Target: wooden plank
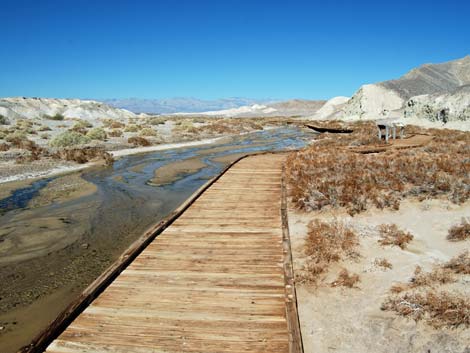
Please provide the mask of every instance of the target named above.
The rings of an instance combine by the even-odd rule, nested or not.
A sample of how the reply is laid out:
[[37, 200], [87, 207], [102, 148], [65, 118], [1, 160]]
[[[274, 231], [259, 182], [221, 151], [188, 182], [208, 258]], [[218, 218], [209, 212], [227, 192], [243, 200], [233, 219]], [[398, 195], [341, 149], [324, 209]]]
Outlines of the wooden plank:
[[86, 352], [215, 352], [302, 352], [299, 335], [297, 312], [291, 307], [296, 298], [292, 294], [293, 278], [290, 251], [286, 251], [289, 239], [285, 232], [285, 203], [281, 181], [283, 156], [267, 154], [242, 159], [209, 184], [173, 218], [163, 226], [157, 226], [147, 233], [145, 246], [139, 245], [138, 254], [133, 248], [132, 259], [114, 266], [112, 272], [115, 276], [105, 284], [89, 289], [86, 299], [80, 308], [83, 312], [67, 323], [67, 328], [51, 343], [51, 335], [42, 337], [32, 346], [27, 347], [23, 352], [35, 352], [47, 342], [47, 352], [81, 353]]

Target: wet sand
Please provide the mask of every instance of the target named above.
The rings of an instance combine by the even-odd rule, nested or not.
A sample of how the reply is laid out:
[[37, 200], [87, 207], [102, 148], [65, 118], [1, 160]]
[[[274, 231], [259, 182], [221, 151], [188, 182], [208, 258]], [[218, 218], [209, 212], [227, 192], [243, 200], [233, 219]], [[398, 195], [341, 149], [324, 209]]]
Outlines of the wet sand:
[[26, 187], [31, 185], [31, 183], [35, 180], [30, 180], [26, 181], [14, 181], [1, 184], [0, 191], [0, 199], [3, 199], [11, 195], [15, 190]]
[[28, 207], [34, 208], [35, 207], [39, 207], [53, 203], [62, 203], [72, 199], [83, 197], [91, 194], [97, 191], [96, 185], [86, 181], [81, 177], [81, 173], [74, 173], [59, 177], [50, 182], [47, 186], [39, 191], [39, 195], [29, 202]]
[[169, 184], [186, 176], [186, 175], [195, 173], [207, 166], [199, 157], [197, 157], [168, 164], [161, 167], [155, 170], [155, 177], [148, 182], [152, 185], [160, 186]]

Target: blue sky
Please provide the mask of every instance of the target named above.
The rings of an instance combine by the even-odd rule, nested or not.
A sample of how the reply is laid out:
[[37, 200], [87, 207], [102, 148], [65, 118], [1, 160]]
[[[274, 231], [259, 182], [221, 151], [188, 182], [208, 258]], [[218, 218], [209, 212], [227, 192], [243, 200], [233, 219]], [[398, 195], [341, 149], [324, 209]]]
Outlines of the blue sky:
[[153, 1], [62, 0], [52, 1], [0, 0], [0, 96], [27, 96], [76, 98], [162, 98], [190, 96], [205, 99], [228, 97], [272, 98], [327, 98], [339, 95], [351, 95], [362, 84], [394, 78], [423, 63], [448, 61], [470, 54], [469, 1], [304, 1], [234, 1], [230, 0], [198, 1], [157, 0]]

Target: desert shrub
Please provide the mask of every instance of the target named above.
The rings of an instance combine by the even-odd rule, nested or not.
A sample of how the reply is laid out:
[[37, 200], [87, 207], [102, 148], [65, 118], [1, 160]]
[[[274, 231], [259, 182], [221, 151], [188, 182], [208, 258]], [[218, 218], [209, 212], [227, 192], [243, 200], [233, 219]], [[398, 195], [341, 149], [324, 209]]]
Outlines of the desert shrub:
[[[286, 169], [290, 195], [297, 208], [305, 210], [316, 210], [326, 207], [344, 207], [352, 216], [371, 207], [399, 209], [400, 200], [406, 197], [416, 197], [420, 200], [431, 197], [446, 196], [451, 202], [461, 203], [470, 198], [470, 133], [457, 131], [427, 130], [436, 137], [425, 146], [397, 151], [390, 150], [382, 153], [362, 154], [355, 152], [348, 147], [362, 145], [376, 145], [378, 141], [375, 134], [376, 127], [371, 123], [356, 123], [350, 126], [354, 129], [354, 133], [332, 138], [323, 134], [318, 137], [316, 142], [304, 150], [292, 154], [287, 158]], [[412, 131], [412, 127], [407, 127], [407, 131]]]
[[461, 221], [461, 223], [450, 228], [447, 237], [448, 240], [453, 241], [460, 241], [470, 239], [470, 222], [463, 218]]
[[72, 129], [84, 129], [91, 128], [94, 126], [91, 123], [85, 120], [81, 120], [80, 118], [73, 126]]
[[462, 293], [451, 293], [443, 291], [438, 292], [432, 291], [427, 291], [424, 293], [406, 293], [389, 298], [382, 305], [382, 310], [388, 310], [396, 312], [400, 315], [418, 320], [425, 319], [427, 323], [436, 328], [449, 327], [453, 328], [461, 326], [466, 327], [470, 327], [470, 298]]
[[156, 136], [157, 134], [155, 130], [151, 128], [143, 128], [140, 132], [140, 136]]
[[151, 117], [147, 119], [147, 123], [151, 125], [161, 125], [165, 124], [165, 123], [168, 119], [165, 117]]
[[358, 254], [354, 250], [358, 243], [357, 235], [352, 230], [337, 222], [331, 223], [327, 223], [315, 220], [308, 225], [308, 234], [304, 246], [304, 252], [307, 257], [304, 267], [298, 278], [300, 282], [305, 282], [314, 284], [318, 282], [320, 276], [326, 272], [330, 263], [338, 262], [343, 258], [347, 256], [353, 256]]
[[123, 133], [122, 130], [118, 129], [114, 129], [110, 131], [109, 130], [108, 135], [111, 137], [121, 137]]
[[81, 134], [77, 132], [71, 131], [67, 131], [58, 135], [51, 140], [50, 145], [50, 146], [55, 147], [66, 147], [85, 144], [90, 142], [90, 138]]
[[106, 132], [101, 128], [93, 128], [87, 132], [86, 136], [92, 140], [104, 141], [107, 137]]
[[359, 275], [352, 273], [351, 275], [348, 271], [348, 270], [343, 268], [340, 272], [337, 278], [331, 284], [332, 287], [342, 286], [351, 288], [355, 287], [360, 280]]
[[54, 115], [43, 115], [43, 119], [58, 121], [61, 121], [65, 119], [65, 118], [62, 114], [58, 113]]
[[49, 139], [50, 135], [47, 133], [42, 133], [41, 135], [40, 133], [40, 138], [43, 139]]
[[41, 131], [51, 131], [51, 128], [45, 125], [41, 125], [43, 126], [40, 126], [38, 130]]
[[9, 119], [6, 117], [2, 115], [0, 115], [0, 125], [9, 125], [10, 123]]
[[380, 238], [378, 242], [382, 245], [393, 245], [398, 246], [402, 249], [405, 249], [408, 243], [412, 241], [413, 237], [411, 233], [401, 230], [394, 224], [381, 224], [379, 227]]
[[177, 133], [188, 134], [193, 134], [198, 132], [199, 131], [194, 125], [191, 120], [185, 119], [177, 119], [179, 120], [175, 120], [175, 127], [173, 128], [173, 132]]
[[6, 139], [4, 138], [6, 137], [8, 133], [3, 131], [0, 131], [0, 140]]
[[69, 161], [73, 161], [82, 164], [92, 160], [101, 159], [105, 160], [107, 165], [111, 165], [114, 161], [113, 157], [101, 147], [91, 146], [86, 147], [76, 148], [70, 148], [62, 149], [56, 152], [52, 155], [54, 158]]
[[410, 282], [410, 288], [429, 286], [441, 285], [442, 284], [451, 283], [455, 281], [455, 279], [453, 275], [453, 271], [444, 267], [436, 266], [432, 271], [428, 272], [424, 272], [420, 266], [415, 267], [414, 275]]
[[383, 258], [376, 258], [374, 262], [375, 265], [379, 267], [381, 267], [385, 269], [392, 269], [393, 267], [393, 266], [387, 259]]
[[466, 327], [470, 326], [470, 298], [466, 295], [455, 290], [451, 291], [447, 290], [443, 291], [439, 289], [444, 285], [448, 285], [458, 281], [457, 275], [470, 275], [470, 256], [468, 250], [453, 258], [447, 262], [436, 266], [429, 272], [424, 272], [421, 267], [417, 266], [409, 283], [399, 283], [391, 287], [390, 292], [391, 294], [382, 305], [382, 309], [394, 311], [400, 315], [410, 317], [416, 320], [425, 319], [428, 323], [437, 328], [444, 327], [457, 327], [462, 325]]
[[124, 128], [126, 126], [125, 124], [118, 121], [113, 121], [109, 124], [109, 128], [116, 129]]
[[27, 138], [27, 134], [23, 131], [16, 131], [11, 133], [10, 133], [5, 136], [5, 140], [8, 142], [12, 142], [18, 140], [22, 140]]
[[10, 149], [10, 145], [6, 143], [0, 143], [0, 152], [8, 151]]
[[33, 126], [33, 122], [29, 120], [23, 119], [18, 119], [15, 124], [21, 128], [28, 128]]
[[134, 124], [130, 124], [125, 127], [124, 132], [138, 132], [140, 130], [139, 126], [138, 126]]
[[453, 258], [446, 263], [442, 266], [446, 269], [450, 270], [457, 274], [466, 274], [466, 275], [470, 274], [470, 253], [468, 250]]
[[135, 136], [133, 137], [128, 138], [128, 143], [132, 144], [136, 146], [150, 146], [151, 144], [148, 140], [142, 137]]

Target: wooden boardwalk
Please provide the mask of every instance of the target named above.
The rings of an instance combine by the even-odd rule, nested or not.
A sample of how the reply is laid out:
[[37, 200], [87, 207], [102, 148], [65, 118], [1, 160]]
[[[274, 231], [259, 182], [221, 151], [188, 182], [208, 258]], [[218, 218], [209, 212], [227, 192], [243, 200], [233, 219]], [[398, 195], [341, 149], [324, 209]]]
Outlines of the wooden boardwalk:
[[187, 352], [301, 352], [301, 346], [292, 280], [290, 250], [283, 225], [281, 180], [283, 155], [269, 154], [245, 158], [238, 162], [213, 184], [178, 218], [145, 248], [135, 259], [47, 348], [48, 353], [71, 353], [86, 352], [107, 353], [150, 352], [154, 353]]

